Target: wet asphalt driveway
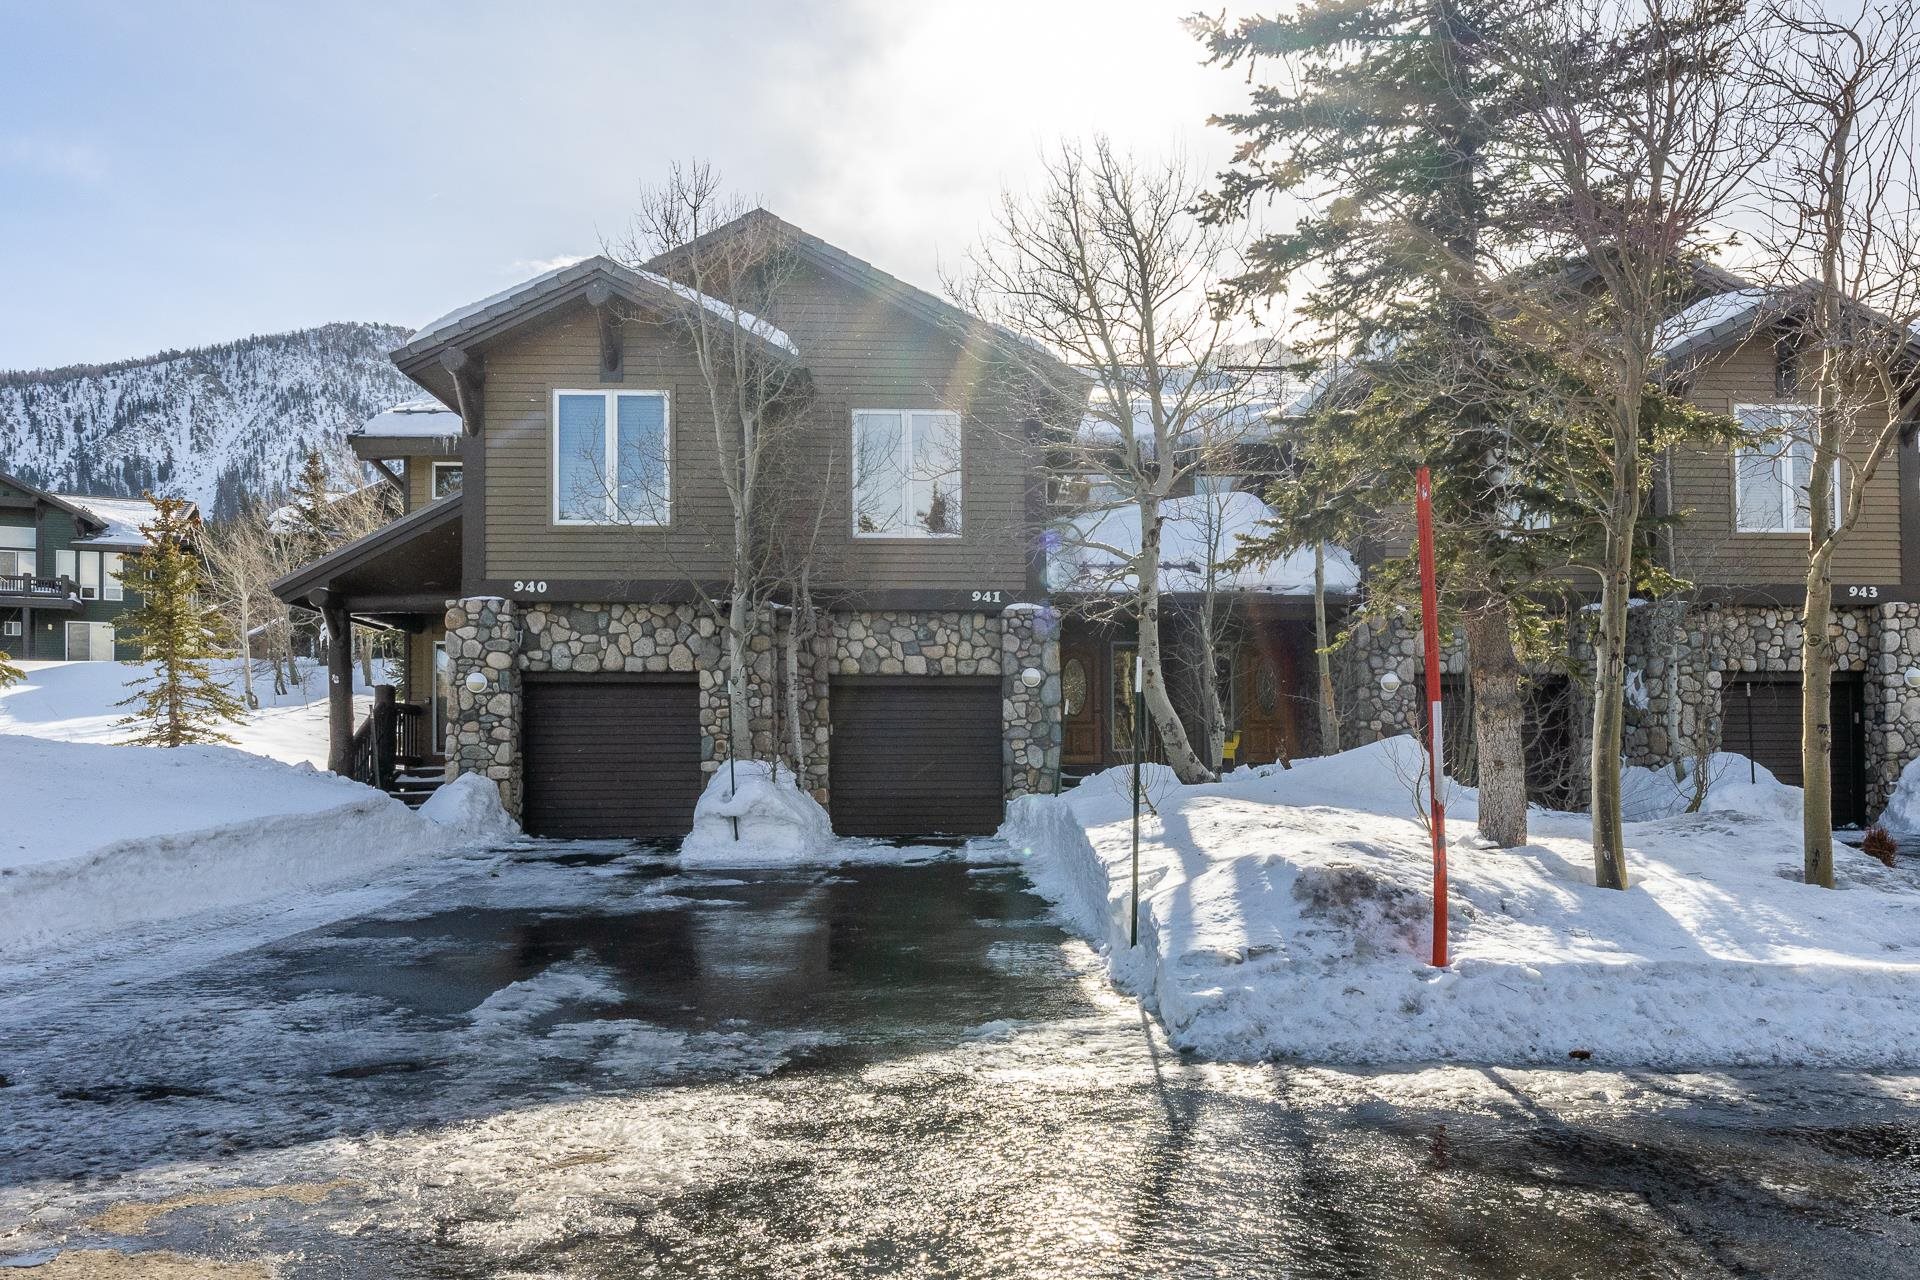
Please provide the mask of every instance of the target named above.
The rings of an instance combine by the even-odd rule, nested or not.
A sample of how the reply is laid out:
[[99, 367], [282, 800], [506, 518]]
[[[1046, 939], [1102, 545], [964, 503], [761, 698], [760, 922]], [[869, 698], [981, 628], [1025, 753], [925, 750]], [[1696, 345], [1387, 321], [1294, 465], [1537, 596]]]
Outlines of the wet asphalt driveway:
[[1183, 1058], [1096, 975], [1090, 953], [1053, 926], [1017, 868], [951, 858], [795, 872], [686, 873], [650, 850], [550, 844], [479, 861], [351, 918], [184, 967], [155, 953], [0, 985], [0, 1260], [49, 1261], [20, 1275], [160, 1274], [171, 1256], [192, 1276], [1379, 1276], [1518, 1277], [1920, 1276], [1920, 1080], [1816, 1073], [1547, 1072], [1452, 1066], [1392, 1071], [1211, 1064]]

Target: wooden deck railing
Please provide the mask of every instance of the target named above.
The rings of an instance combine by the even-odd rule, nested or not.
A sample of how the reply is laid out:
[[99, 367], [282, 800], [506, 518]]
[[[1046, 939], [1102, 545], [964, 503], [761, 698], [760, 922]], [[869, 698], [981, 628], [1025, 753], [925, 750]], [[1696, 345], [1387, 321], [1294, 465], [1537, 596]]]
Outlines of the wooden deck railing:
[[0, 595], [43, 597], [51, 599], [78, 598], [80, 591], [78, 584], [68, 577], [31, 574], [0, 574]]
[[401, 768], [421, 764], [430, 754], [426, 708], [417, 704], [396, 702], [393, 685], [377, 685], [374, 689], [374, 703], [370, 715], [356, 729], [350, 746], [348, 775], [357, 781], [390, 791]]

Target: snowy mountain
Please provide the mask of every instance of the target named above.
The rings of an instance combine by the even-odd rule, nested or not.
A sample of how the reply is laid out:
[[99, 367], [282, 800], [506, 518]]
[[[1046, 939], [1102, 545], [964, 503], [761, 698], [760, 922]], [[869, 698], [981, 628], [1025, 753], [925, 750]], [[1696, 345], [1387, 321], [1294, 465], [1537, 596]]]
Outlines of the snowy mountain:
[[308, 449], [336, 446], [345, 431], [393, 404], [421, 393], [388, 362], [387, 353], [410, 334], [398, 326], [339, 322], [291, 333], [257, 336], [219, 345], [103, 365], [0, 374], [0, 469], [36, 485], [64, 492], [136, 495], [146, 489], [193, 498], [213, 517], [229, 514], [250, 500], [268, 500], [285, 490]]

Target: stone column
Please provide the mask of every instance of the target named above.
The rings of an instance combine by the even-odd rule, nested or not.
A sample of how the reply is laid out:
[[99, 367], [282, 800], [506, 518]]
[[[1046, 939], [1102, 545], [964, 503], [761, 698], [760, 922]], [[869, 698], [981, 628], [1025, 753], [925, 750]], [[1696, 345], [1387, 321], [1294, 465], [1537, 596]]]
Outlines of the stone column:
[[[446, 618], [446, 643], [451, 668], [447, 754], [447, 779], [466, 773], [480, 773], [497, 783], [504, 808], [517, 819], [522, 815], [523, 778], [519, 747], [521, 708], [521, 677], [516, 661], [519, 638], [518, 608], [514, 603], [497, 597], [472, 597], [449, 602]], [[486, 680], [478, 693], [468, 688], [468, 677], [476, 671]]]
[[[1062, 699], [1059, 614], [1049, 606], [1015, 604], [1002, 615], [1003, 749], [1003, 779], [1007, 798], [1054, 791], [1059, 768], [1062, 737]], [[1038, 685], [1029, 685], [1024, 673], [1032, 669], [1041, 675]]]
[[1908, 688], [1904, 676], [1909, 667], [1920, 667], [1920, 604], [1892, 601], [1867, 611], [1869, 659], [1865, 671], [1867, 798], [1868, 813], [1876, 817], [1885, 806], [1904, 768], [1920, 751], [1920, 689]]

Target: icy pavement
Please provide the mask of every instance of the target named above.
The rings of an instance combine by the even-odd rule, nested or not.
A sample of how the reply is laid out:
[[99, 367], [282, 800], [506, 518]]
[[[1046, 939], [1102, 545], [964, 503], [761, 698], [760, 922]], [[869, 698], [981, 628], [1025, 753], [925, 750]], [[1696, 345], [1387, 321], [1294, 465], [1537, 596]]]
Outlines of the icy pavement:
[[[344, 921], [241, 950], [160, 946], [76, 971], [0, 972], [0, 1263], [62, 1249], [48, 1273], [308, 1276], [1242, 1276], [1911, 1276], [1920, 1252], [1920, 1079], [1856, 1074], [1553, 1071], [1450, 1067], [1388, 1072], [1206, 1063], [1177, 1054], [1101, 976], [1089, 951], [1057, 930], [1017, 869], [949, 859], [809, 871], [686, 873], [658, 855], [621, 846], [540, 846], [490, 860]], [[165, 1250], [183, 1270], [109, 1271], [115, 1252]]]

